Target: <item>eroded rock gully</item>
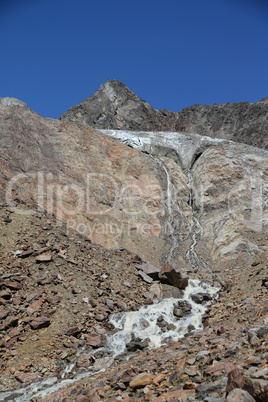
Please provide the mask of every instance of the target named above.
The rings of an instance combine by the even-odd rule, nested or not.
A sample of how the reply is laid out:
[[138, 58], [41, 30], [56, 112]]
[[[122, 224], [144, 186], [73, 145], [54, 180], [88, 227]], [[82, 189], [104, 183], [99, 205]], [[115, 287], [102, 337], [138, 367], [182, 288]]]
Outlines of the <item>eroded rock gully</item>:
[[[267, 401], [267, 312], [268, 265], [267, 253], [267, 152], [257, 148], [189, 133], [99, 130], [88, 127], [88, 122], [43, 119], [18, 100], [1, 99], [0, 104], [0, 222], [1, 272], [0, 307], [1, 399], [6, 400], [75, 401], [130, 400], [168, 401], [175, 400], [203, 401], [246, 400]], [[130, 336], [127, 342], [128, 360], [120, 354], [114, 361], [105, 351], [107, 336], [113, 336], [114, 328], [108, 320], [113, 314], [121, 320], [128, 311], [137, 311], [142, 305], [155, 307], [153, 300], [174, 297], [171, 313], [174, 320], [190, 317], [194, 302], [200, 306], [203, 315], [196, 328], [189, 322], [181, 338], [165, 339], [166, 344], [150, 351], [148, 340]], [[170, 322], [163, 314], [153, 325], [169, 335], [180, 321]], [[181, 300], [187, 283], [194, 284], [197, 279], [205, 287], [195, 291], [188, 300]], [[217, 299], [213, 300], [208, 290], [210, 285], [219, 289]], [[145, 331], [150, 325], [146, 314], [139, 323]], [[130, 121], [136, 113], [129, 112]], [[93, 365], [90, 375], [85, 372]]]
[[[173, 263], [179, 265], [185, 272], [198, 267], [197, 255], [203, 262], [203, 269], [211, 265], [215, 268], [236, 259], [254, 260], [255, 254], [265, 252], [267, 247], [259, 239], [265, 235], [267, 220], [267, 151], [223, 140], [216, 140], [194, 134], [111, 131], [96, 131], [84, 124], [75, 122], [64, 123], [51, 119], [43, 119], [24, 104], [6, 104], [2, 102], [0, 110], [1, 116], [1, 185], [0, 189], [1, 199], [13, 206], [17, 205], [17, 199], [34, 200], [38, 209], [53, 213], [60, 222], [107, 248], [123, 247], [137, 254], [146, 262], [157, 265], [163, 256], [173, 254]], [[118, 138], [132, 146], [124, 145], [110, 137]]]

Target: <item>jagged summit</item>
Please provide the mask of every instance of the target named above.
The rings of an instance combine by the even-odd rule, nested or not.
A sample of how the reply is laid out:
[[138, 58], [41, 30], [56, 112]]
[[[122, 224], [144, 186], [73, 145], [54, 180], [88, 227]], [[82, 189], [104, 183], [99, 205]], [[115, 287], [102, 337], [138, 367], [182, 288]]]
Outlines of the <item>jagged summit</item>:
[[145, 131], [171, 131], [189, 133], [195, 133], [216, 138], [221, 138], [243, 143], [257, 147], [268, 149], [268, 102], [266, 97], [254, 104], [246, 102], [206, 105], [195, 105], [185, 108], [177, 113], [164, 110], [156, 110], [147, 102], [141, 99], [122, 82], [115, 80], [107, 80], [91, 97], [71, 108], [60, 117], [62, 121], [81, 121], [92, 127], [100, 129], [107, 129]]
[[68, 110], [60, 119], [70, 121], [82, 121], [95, 128], [110, 129], [119, 129], [155, 131], [168, 131], [175, 124], [175, 114], [164, 110], [156, 110], [148, 103], [140, 98], [124, 84], [116, 80], [107, 80], [106, 83], [101, 85], [99, 89], [89, 98]]
[[[268, 279], [267, 235], [268, 227], [268, 151], [230, 141], [214, 139], [198, 135], [156, 130], [198, 131], [228, 138], [251, 141], [258, 138], [262, 146], [267, 136], [267, 102], [197, 106], [185, 109], [177, 114], [155, 110], [118, 81], [108, 81], [91, 97], [65, 114], [65, 121], [41, 117], [22, 102], [8, 97], [0, 100], [0, 400], [5, 401], [152, 400], [225, 401], [246, 400], [267, 401]], [[88, 125], [100, 124], [104, 127], [142, 127], [144, 131], [96, 130]], [[208, 305], [217, 289], [219, 298]], [[154, 344], [158, 349], [150, 350], [152, 335]]]

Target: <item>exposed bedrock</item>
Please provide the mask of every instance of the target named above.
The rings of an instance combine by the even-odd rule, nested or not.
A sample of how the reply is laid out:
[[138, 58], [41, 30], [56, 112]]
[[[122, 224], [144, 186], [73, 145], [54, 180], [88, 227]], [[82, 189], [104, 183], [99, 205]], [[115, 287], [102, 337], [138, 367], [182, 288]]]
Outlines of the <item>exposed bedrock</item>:
[[266, 151], [241, 144], [191, 134], [155, 132], [97, 131], [80, 122], [65, 122], [41, 117], [19, 101], [2, 99], [0, 103], [0, 169], [0, 185], [1, 203], [6, 202], [19, 213], [21, 200], [32, 200], [37, 207], [55, 215], [59, 223], [63, 222], [67, 228], [74, 229], [107, 248], [125, 248], [138, 254], [146, 262], [158, 265], [168, 261], [182, 272], [200, 269], [210, 270], [236, 259], [239, 264], [255, 258], [256, 253], [266, 253], [265, 239], [267, 228], [267, 180], [268, 164]]
[[160, 131], [168, 131], [188, 133], [197, 133], [204, 136], [231, 140], [266, 149], [268, 145], [268, 98], [265, 98], [254, 104], [246, 102], [206, 105], [195, 105], [185, 108], [177, 113], [164, 110], [156, 110], [148, 103], [140, 98], [122, 83], [116, 80], [107, 80], [91, 97], [71, 108], [60, 117], [64, 121], [78, 121], [86, 123], [92, 127], [102, 129]]

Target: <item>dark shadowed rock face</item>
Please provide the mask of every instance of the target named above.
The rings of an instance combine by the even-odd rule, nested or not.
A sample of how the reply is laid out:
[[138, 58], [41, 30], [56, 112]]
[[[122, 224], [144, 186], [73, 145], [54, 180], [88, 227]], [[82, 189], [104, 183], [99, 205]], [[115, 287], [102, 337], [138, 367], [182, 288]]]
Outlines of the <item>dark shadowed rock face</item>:
[[100, 89], [89, 98], [77, 105], [69, 109], [66, 113], [61, 116], [61, 120], [66, 121], [81, 121], [93, 127], [103, 129], [139, 130], [148, 131], [173, 131], [189, 133], [196, 133], [214, 138], [222, 138], [266, 149], [268, 148], [268, 98], [264, 98], [256, 104], [252, 104], [248, 102], [206, 105], [195, 105], [184, 109], [178, 113], [174, 113], [166, 110], [157, 110], [136, 95], [122, 83], [116, 80], [108, 80], [105, 84], [101, 85]]
[[194, 132], [215, 138], [222, 138], [266, 149], [268, 148], [268, 98], [264, 98], [256, 104], [252, 104], [248, 102], [207, 105], [195, 105], [184, 109], [177, 114], [177, 120], [175, 126], [175, 131], [188, 132], [186, 133]]
[[101, 85], [100, 89], [89, 98], [68, 110], [60, 119], [64, 121], [81, 121], [93, 127], [103, 129], [127, 129], [131, 130], [160, 131], [165, 131], [170, 130], [170, 127], [174, 127], [176, 118], [176, 114], [165, 110], [156, 110], [148, 103], [140, 98], [122, 83], [116, 80], [108, 80], [105, 84]]

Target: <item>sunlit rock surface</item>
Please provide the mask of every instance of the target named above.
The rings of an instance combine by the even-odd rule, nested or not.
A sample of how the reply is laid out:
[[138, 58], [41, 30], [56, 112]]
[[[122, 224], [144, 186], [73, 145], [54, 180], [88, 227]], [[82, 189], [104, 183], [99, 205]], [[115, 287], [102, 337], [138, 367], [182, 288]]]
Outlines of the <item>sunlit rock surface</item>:
[[[267, 189], [267, 176], [268, 170], [267, 152], [257, 148], [221, 139], [213, 139], [195, 134], [187, 134], [166, 132], [134, 132], [119, 130], [101, 130], [104, 134], [117, 138], [123, 143], [134, 148], [140, 148], [145, 152], [155, 156], [165, 164], [160, 167], [166, 171], [166, 180], [170, 182], [169, 204], [165, 207], [169, 216], [169, 207], [172, 211], [170, 224], [175, 231], [180, 257], [175, 253], [177, 260], [181, 257], [196, 266], [202, 265], [202, 261], [196, 258], [194, 249], [198, 250], [197, 255], [204, 256], [203, 260], [209, 265], [222, 264], [224, 260], [229, 260], [245, 253], [253, 258], [256, 253], [260, 251], [266, 252], [266, 246], [262, 242], [261, 238], [267, 231]], [[166, 189], [168, 193], [168, 184]]]
[[77, 122], [63, 122], [51, 119], [43, 119], [22, 103], [2, 99], [0, 106], [1, 130], [1, 200], [19, 208], [18, 198], [32, 199], [39, 208], [55, 214], [59, 221], [83, 234], [92, 240], [108, 248], [125, 248], [138, 254], [146, 261], [154, 264], [163, 263], [167, 260], [184, 271], [202, 268], [206, 270], [238, 257], [253, 258], [256, 252], [266, 252], [266, 247], [261, 240], [267, 229], [267, 152], [259, 149], [221, 139], [213, 139], [195, 134], [164, 132], [138, 132], [111, 130], [96, 131], [85, 124]]
[[136, 95], [120, 81], [114, 80], [107, 80], [91, 97], [71, 108], [60, 117], [64, 121], [77, 121], [84, 122], [90, 126], [102, 129], [160, 131], [167, 131], [187, 133], [197, 133], [204, 136], [231, 140], [266, 149], [268, 145], [268, 98], [264, 98], [255, 104], [246, 102], [206, 105], [195, 105], [187, 107], [176, 113], [165, 110], [157, 110]]
[[75, 106], [74, 106], [61, 116], [61, 121], [78, 121], [83, 122], [95, 128], [108, 129], [113, 129], [145, 130], [149, 131], [154, 130], [159, 131], [163, 130], [167, 131], [174, 126], [176, 118], [175, 114], [166, 110], [156, 110], [148, 103], [140, 98], [122, 83], [116, 80], [107, 80], [106, 84], [101, 85], [100, 89], [89, 98]]
[[[120, 123], [123, 130], [99, 131], [89, 127], [89, 122], [74, 114], [74, 121], [43, 119], [22, 102], [11, 98], [0, 99], [0, 228], [1, 273], [0, 399], [6, 401], [29, 401], [32, 397], [47, 401], [64, 400], [182, 400], [223, 400], [239, 379], [240, 387], [247, 385], [254, 400], [267, 400], [267, 291], [268, 287], [267, 238], [267, 151], [228, 141], [242, 127], [257, 128], [244, 140], [262, 147], [266, 138], [261, 121], [267, 106], [267, 100], [261, 101], [261, 111], [253, 105], [245, 104], [254, 114], [248, 115], [242, 106], [237, 122], [232, 106], [223, 105], [215, 126], [211, 126], [204, 109], [198, 117], [198, 124], [207, 122], [205, 132], [200, 128], [199, 134], [219, 132], [220, 140], [194, 134], [195, 116], [188, 114], [193, 128], [181, 128], [189, 133], [174, 132], [176, 122], [173, 115], [163, 111], [156, 111], [117, 83], [110, 82], [102, 89], [103, 101], [91, 99], [94, 108], [103, 107], [103, 114], [97, 120], [106, 129]], [[191, 284], [184, 291], [166, 283], [160, 283], [155, 274], [167, 269], [171, 272], [179, 272]], [[105, 339], [110, 340], [115, 354], [125, 351], [132, 354], [114, 359], [106, 350]], [[231, 120], [234, 126], [228, 134], [225, 130]], [[211, 289], [220, 289], [215, 300]], [[121, 105], [115, 88], [121, 89]], [[165, 112], [169, 119], [167, 126], [163, 123]], [[127, 103], [125, 95], [133, 97]], [[111, 328], [110, 318], [117, 328]], [[158, 349], [147, 350], [148, 345]], [[229, 111], [222, 120], [224, 110]]]

